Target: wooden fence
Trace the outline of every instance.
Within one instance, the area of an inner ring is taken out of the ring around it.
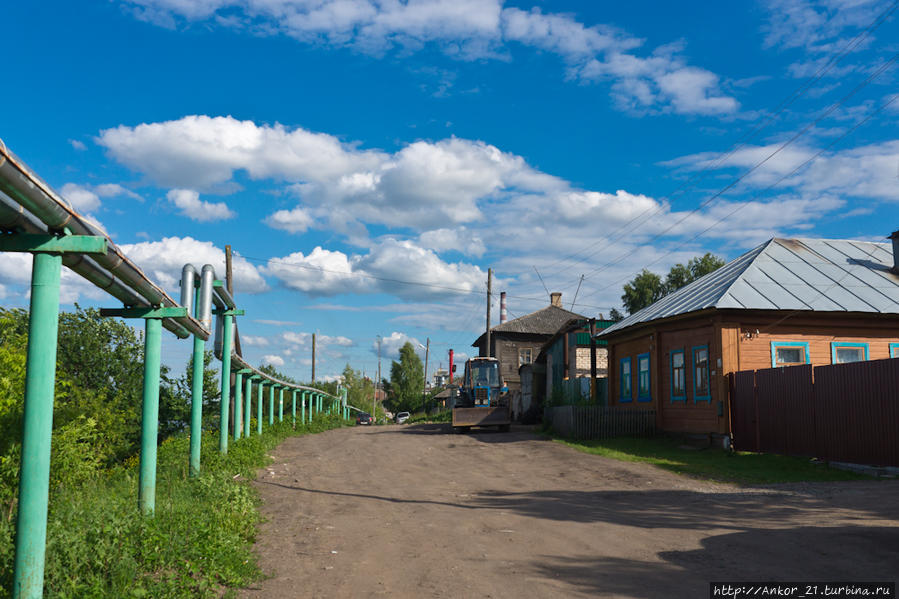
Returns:
[[[808,365],[739,372],[729,375],[734,447],[739,450],[765,452],[818,458],[826,461],[847,462],[880,466],[899,466],[899,436],[895,433],[899,419],[899,358],[813,367]]]
[[[640,409],[600,406],[587,406],[565,405],[567,406],[547,407],[544,411],[544,420],[556,434],[564,437],[581,440],[600,439],[621,436],[650,436],[656,433],[656,411],[651,409]]]

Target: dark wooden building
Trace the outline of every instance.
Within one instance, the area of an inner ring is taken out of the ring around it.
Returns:
[[[471,346],[478,348],[478,356],[490,355],[499,359],[501,366],[501,374],[510,392],[517,393],[521,390],[519,371],[520,366],[534,361],[544,344],[562,327],[574,319],[586,319],[586,317],[562,308],[561,293],[551,293],[551,305],[524,316],[508,321],[491,328],[491,347],[488,355],[486,344],[486,333],[482,334]]]

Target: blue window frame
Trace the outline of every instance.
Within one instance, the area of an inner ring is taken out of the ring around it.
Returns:
[[[711,402],[710,371],[710,363],[708,345],[696,346],[692,348],[693,380],[694,403],[701,401]]]
[[[810,364],[810,355],[808,342],[801,342],[771,341],[771,350],[772,368],[786,366],[801,364]]]
[[[899,343],[890,343],[889,347],[890,353],[891,354],[889,354],[891,358],[899,358]]]
[[[855,342],[831,342],[832,360],[832,364],[857,362],[868,360],[868,344]]]
[[[641,402],[648,402],[652,401],[651,392],[650,357],[649,353],[637,355],[638,377],[637,400]]]
[[[683,350],[673,350],[670,356],[671,388],[671,401],[686,401],[686,368],[685,355]]]
[[[632,402],[632,380],[631,357],[620,359],[620,403]]]

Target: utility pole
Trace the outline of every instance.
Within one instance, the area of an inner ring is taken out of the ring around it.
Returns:
[[[492,354],[491,349],[491,334],[490,327],[492,283],[492,268],[488,268],[487,293],[486,331],[486,348],[485,355],[490,358]]]
[[[311,380],[313,384],[315,381],[315,372],[316,350],[316,335],[314,332],[312,335],[312,361]]]
[[[427,398],[428,365],[429,349],[429,336],[426,341],[426,355],[424,371],[423,401],[423,406],[426,415],[427,413],[427,404],[426,406]]]
[[[375,388],[375,394],[372,401],[372,417],[375,418],[375,404],[378,394],[379,389],[381,384],[381,349],[382,339],[380,335],[377,336],[378,356],[378,367],[377,382]]]
[[[596,330],[596,318],[591,318],[589,322],[589,330],[591,349],[590,355],[591,359],[591,375],[590,384],[591,402],[596,402],[596,387],[597,383],[596,379],[597,375],[597,343],[595,338]]]

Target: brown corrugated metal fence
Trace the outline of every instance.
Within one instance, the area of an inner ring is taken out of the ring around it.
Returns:
[[[823,460],[885,466],[899,466],[899,437],[896,430],[899,423],[899,359],[872,361],[814,367],[808,365],[739,372],[730,375],[730,397],[733,420],[733,444],[737,450],[766,452],[819,458]]]
[[[565,406],[547,407],[544,411],[544,422],[548,423],[556,434],[577,440],[600,439],[621,436],[650,436],[656,432],[656,410],[599,406],[585,406],[567,405]]]

